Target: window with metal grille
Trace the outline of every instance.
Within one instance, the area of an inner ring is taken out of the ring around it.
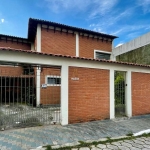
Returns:
[[[47,85],[50,86],[60,86],[61,84],[61,80],[60,76],[47,76]]]
[[[96,60],[97,59],[101,59],[110,60],[110,54],[109,53],[97,52],[96,50],[95,55]]]

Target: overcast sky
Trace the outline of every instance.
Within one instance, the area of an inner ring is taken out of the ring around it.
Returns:
[[[68,25],[73,26],[79,27],[96,31],[104,33],[118,36],[119,38],[114,41],[115,46],[125,43],[133,39],[150,31],[150,0],[0,0],[0,34],[12,35],[22,37],[27,37],[28,22],[29,17],[34,18],[52,21]]]

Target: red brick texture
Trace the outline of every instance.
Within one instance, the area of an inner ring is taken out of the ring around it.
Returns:
[[[15,67],[11,66],[13,67],[9,66],[11,67],[7,66],[0,66],[0,76],[18,76],[23,75],[23,68],[21,67]]]
[[[108,52],[111,52],[112,50],[112,42],[99,40],[93,38],[89,38],[80,36],[79,39],[79,56],[82,57],[90,58],[94,58],[94,50],[100,50]]]
[[[47,29],[42,28],[41,35],[41,51],[47,53],[59,54],[75,56],[75,50],[76,40],[76,36],[73,34],[71,34],[63,32],[51,30],[49,28],[48,32]]]
[[[47,88],[41,88],[41,104],[60,104],[60,86],[47,86]],[[46,84],[46,76],[49,75],[60,76],[60,69],[48,68],[43,68],[41,74],[41,85],[44,84]]]
[[[13,41],[10,41],[0,40],[0,47],[8,47],[16,49],[30,50],[31,50],[31,44],[30,43],[26,43],[18,42],[18,43],[15,41],[11,42]]]
[[[73,123],[90,121],[93,120],[99,120],[109,118],[109,71],[107,70],[97,69],[83,68],[73,67],[69,67],[69,123]],[[72,80],[72,78],[79,78],[79,80]]]
[[[133,116],[146,114],[150,114],[150,74],[146,73],[139,73],[133,72],[132,75],[132,110]]]

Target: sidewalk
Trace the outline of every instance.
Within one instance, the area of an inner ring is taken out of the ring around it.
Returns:
[[[78,142],[79,141],[96,140],[96,141],[102,138],[111,137],[116,137],[123,136],[130,133],[135,133],[143,130],[150,129],[150,115],[146,115],[144,116],[140,116],[125,120],[107,120],[90,122],[86,123],[76,124],[64,126],[56,125],[37,127],[21,129],[12,130],[0,131],[0,149],[11,150],[27,150],[41,146],[48,145],[69,145],[68,143],[74,144]]]

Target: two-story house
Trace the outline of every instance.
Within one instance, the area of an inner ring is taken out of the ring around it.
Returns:
[[[83,122],[95,120],[110,119],[125,116],[130,117],[138,115],[142,115],[150,113],[149,96],[150,96],[149,91],[150,87],[149,83],[150,77],[150,73],[149,68],[150,66],[123,62],[112,61],[116,55],[112,50],[113,41],[116,37],[114,36],[79,28],[42,20],[34,19],[29,19],[28,31],[28,35],[27,39],[4,35],[0,35],[0,96],[0,113],[2,114],[0,117],[1,124],[10,127],[25,125],[33,123],[34,125],[55,123],[58,122],[64,125],[71,123]]]
[[[0,47],[8,47],[18,49],[48,53],[56,54],[67,55],[74,57],[80,57],[100,59],[104,59],[108,60],[111,59],[111,55],[113,40],[117,37],[110,35],[101,33],[89,30],[57,23],[43,20],[35,19],[30,18],[28,26],[28,35],[27,39],[23,38],[6,35],[0,35]],[[8,66],[4,65],[0,67],[0,69],[2,78],[1,85],[2,90],[1,95],[1,99],[6,99],[4,93],[9,97],[7,93],[9,91],[13,97],[17,102],[17,97],[22,97],[19,99],[26,99],[26,87],[20,90],[21,82],[25,85],[25,82],[32,82],[29,84],[34,84],[36,90],[33,90],[37,93],[36,100],[36,105],[43,104],[41,105],[48,104],[60,104],[60,91],[61,81],[60,72],[60,68],[56,66],[51,68],[41,67],[36,67],[32,68],[32,72],[33,73],[29,73],[31,70],[27,72],[26,66],[16,66],[15,70],[13,66]],[[20,91],[24,91],[24,94],[18,96],[15,91]],[[4,86],[10,87],[8,91]],[[21,76],[21,78],[17,79],[16,76]],[[5,84],[5,80],[10,83]],[[42,88],[36,88],[37,86]],[[11,75],[11,80],[9,79]],[[35,78],[32,76],[35,75]]]

